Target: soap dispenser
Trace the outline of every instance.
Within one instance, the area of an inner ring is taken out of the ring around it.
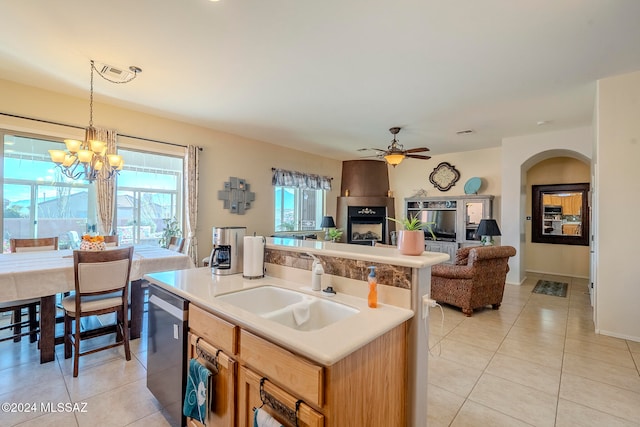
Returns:
[[[369,266],[370,271],[368,277],[369,290],[368,297],[368,306],[371,308],[377,308],[377,289],[376,266]]]
[[[321,264],[318,260],[314,260],[312,268],[312,282],[311,289],[314,291],[321,291],[322,287],[322,277],[324,273],[324,270]]]

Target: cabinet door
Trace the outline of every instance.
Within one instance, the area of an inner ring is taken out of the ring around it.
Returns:
[[[217,353],[217,373],[213,379],[213,404],[208,416],[207,426],[223,427],[236,426],[235,411],[236,381],[237,363],[220,350],[196,335],[190,333],[189,337],[188,356],[187,360],[196,359],[208,368],[212,373],[216,371],[213,361]],[[188,418],[188,426],[200,426],[200,423],[192,419]]]
[[[239,372],[239,405],[238,409],[239,419],[239,427],[253,427],[254,411],[257,408],[262,408],[283,425],[295,425],[295,421],[292,423],[286,423],[287,416],[282,414],[283,410],[278,411],[269,404],[263,404],[260,391],[262,377],[248,368],[240,365]],[[281,404],[283,408],[287,408],[295,416],[296,403],[298,399],[275,385],[266,379],[262,386],[265,393],[273,400]],[[299,404],[297,414],[299,427],[320,427],[324,426],[324,416],[307,405],[303,402]],[[280,406],[276,404],[272,406]]]

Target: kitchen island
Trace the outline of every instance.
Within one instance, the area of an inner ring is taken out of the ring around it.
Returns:
[[[213,276],[209,268],[151,274],[146,276],[149,281],[190,301],[195,316],[190,312],[190,328],[194,334],[205,337],[210,349],[224,350],[227,358],[238,365],[230,371],[237,370],[238,400],[229,400],[221,412],[226,423],[230,422],[229,414],[237,414],[237,425],[249,424],[252,406],[261,402],[264,390],[256,381],[262,378],[270,380],[263,386],[284,401],[301,402],[301,425],[334,425],[378,419],[386,420],[387,425],[426,425],[426,399],[428,340],[426,324],[422,319],[422,295],[429,294],[430,266],[447,260],[447,254],[428,253],[415,257],[402,256],[393,248],[378,248],[288,239],[267,239],[267,277],[254,280],[244,279],[241,275]],[[219,296],[264,286],[285,289],[352,308],[355,314],[315,330],[303,331],[267,319],[259,314],[230,303]],[[364,268],[370,264],[378,265],[379,269],[390,273],[380,275],[401,284],[401,288],[379,281],[381,301],[377,309],[370,309],[362,296],[367,283],[353,278],[355,273],[349,268]],[[338,292],[333,298],[310,290],[311,274],[309,270],[310,254],[321,259],[330,272],[338,269],[349,276],[328,273],[324,283],[333,285]],[[208,325],[217,324],[215,330],[207,331]],[[236,378],[230,375],[226,384],[233,383]],[[227,330],[227,334],[221,340],[219,332]],[[297,375],[291,376],[287,369],[292,369]],[[398,279],[399,275],[407,276],[405,280]]]

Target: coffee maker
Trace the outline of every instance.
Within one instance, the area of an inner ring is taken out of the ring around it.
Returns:
[[[243,249],[244,237],[246,233],[246,227],[213,227],[212,233],[213,247],[210,257],[210,264],[213,274],[222,275],[238,274],[243,272]]]

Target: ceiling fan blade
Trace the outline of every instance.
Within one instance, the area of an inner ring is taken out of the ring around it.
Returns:
[[[431,158],[431,156],[420,155],[414,154],[407,154],[406,157],[411,158],[422,159],[427,160]]]
[[[404,151],[407,153],[412,153],[424,151],[430,151],[430,149],[426,147],[423,147],[419,148],[414,148],[406,150]]]

